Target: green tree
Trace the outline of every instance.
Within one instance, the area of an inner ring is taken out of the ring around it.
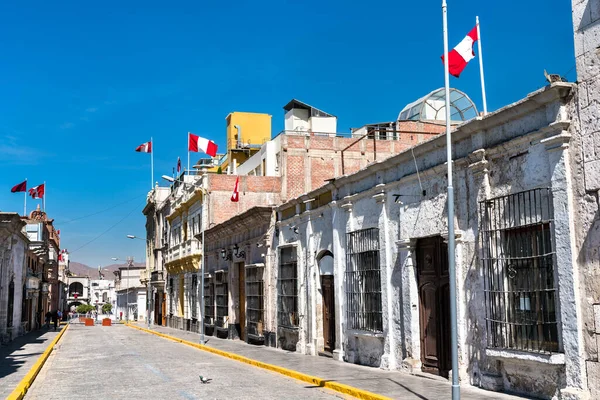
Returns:
[[[82,314],[84,314],[92,311],[96,308],[94,306],[87,304],[81,304],[76,308],[77,313]]]
[[[105,303],[102,307],[102,313],[105,314],[109,314],[111,312],[112,308],[112,304],[108,303]]]

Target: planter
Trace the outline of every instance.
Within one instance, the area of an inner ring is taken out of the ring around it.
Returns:
[[[111,319],[109,318],[104,318],[102,321],[102,326],[109,326],[113,325],[111,323]]]
[[[85,318],[85,326],[94,326],[94,320],[91,318]]]

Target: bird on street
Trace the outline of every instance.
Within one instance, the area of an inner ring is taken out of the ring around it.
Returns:
[[[209,383],[212,379],[204,377],[201,374],[199,377],[202,383],[204,384]]]

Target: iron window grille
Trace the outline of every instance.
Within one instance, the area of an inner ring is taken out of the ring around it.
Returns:
[[[382,308],[381,279],[379,253],[379,228],[370,228],[347,233],[346,238],[347,243],[346,264],[346,291],[347,321],[349,329],[368,331],[377,333],[383,331]]]
[[[246,268],[246,297],[247,319],[247,326],[248,334],[258,336],[263,336],[264,310],[264,265],[248,265]]]
[[[222,271],[215,273],[215,288],[216,310],[216,317],[215,326],[222,328],[227,328],[228,326],[227,322],[228,314],[228,296],[227,273]]]
[[[197,320],[197,315],[198,307],[199,307],[197,295],[198,295],[198,277],[196,274],[192,275],[191,290],[191,317],[193,320]]]
[[[282,327],[289,327],[293,328],[299,326],[298,309],[298,284],[297,261],[297,252],[296,247],[285,247],[280,249],[280,256],[278,276],[278,325]]]
[[[556,309],[555,252],[553,246],[552,234],[554,227],[551,188],[537,188],[480,202],[480,217],[482,221],[481,241],[485,286],[486,317],[488,348],[502,348],[544,353],[559,351],[557,310]]]
[[[211,278],[209,274],[206,274],[204,284],[204,323],[209,325],[213,325],[214,321],[215,314],[214,299],[214,285]]]

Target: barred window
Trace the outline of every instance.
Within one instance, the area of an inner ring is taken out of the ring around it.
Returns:
[[[297,258],[295,247],[285,247],[280,249],[280,258],[278,276],[278,325],[284,327],[297,327],[299,324],[298,315]]]
[[[489,348],[504,348],[536,352],[555,352],[559,350],[556,302],[556,288],[554,268],[555,255],[552,238],[553,224],[552,196],[551,189],[545,188],[531,190],[483,201],[480,205],[482,256],[485,284],[486,316]]]
[[[227,328],[228,308],[228,296],[227,273],[223,271],[217,271],[215,274],[215,288],[216,310],[216,315],[215,326],[222,328]]]
[[[204,323],[209,325],[213,325],[215,316],[214,311],[214,285],[211,278],[209,274],[205,274],[204,291]]]
[[[191,306],[190,304],[191,312],[191,318],[195,320],[197,318],[198,300],[197,302],[198,286],[198,277],[195,273],[193,276],[192,274],[191,291]]]
[[[347,320],[348,328],[373,332],[383,332],[382,307],[381,280],[379,256],[379,231],[376,227],[347,233],[346,274],[346,290]]]
[[[261,265],[250,265],[246,266],[246,297],[247,319],[247,326],[248,334],[258,336],[263,336],[264,306],[263,287],[264,265],[260,264]]]

